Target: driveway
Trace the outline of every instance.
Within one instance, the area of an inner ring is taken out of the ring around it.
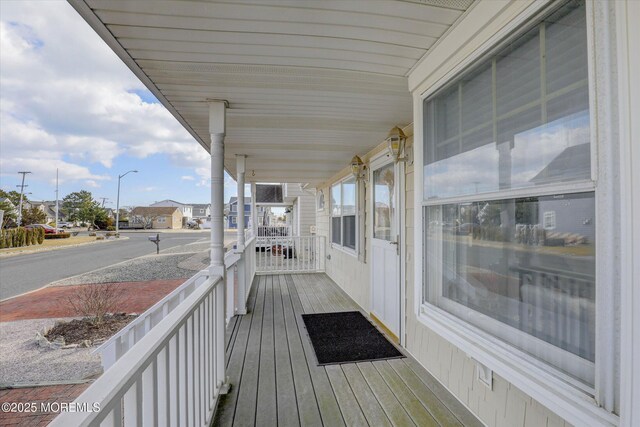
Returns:
[[[96,245],[73,247],[51,251],[12,256],[0,259],[0,300],[38,289],[52,282],[105,267],[145,255],[156,253],[155,245],[148,241],[148,237],[156,233],[120,232],[130,239]],[[163,250],[199,241],[205,241],[209,239],[209,232],[180,232],[162,233],[160,247]],[[231,233],[225,233],[225,243],[232,241],[235,236]]]

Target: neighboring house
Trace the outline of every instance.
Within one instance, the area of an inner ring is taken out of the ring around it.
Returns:
[[[46,217],[46,223],[51,223],[55,222],[56,215],[55,213],[56,205],[56,201],[27,201],[23,203],[23,209],[29,209],[33,207],[37,207],[40,210],[45,213]],[[59,202],[58,222],[66,221],[66,215],[62,209],[62,201]]]
[[[192,204],[192,218],[205,221],[210,219],[211,211],[211,204]]]
[[[175,207],[179,208],[183,216],[183,220],[186,224],[186,222],[193,218],[193,206],[181,203],[173,200],[168,199],[157,202],[150,205],[152,207]]]
[[[226,228],[233,229],[238,228],[238,208],[237,197],[231,197],[228,206],[228,210]],[[244,215],[244,219],[245,227],[248,227],[251,215],[251,198],[245,197]],[[265,211],[263,206],[259,211],[259,215]]]
[[[130,224],[142,224],[147,226],[147,228],[158,229],[178,229],[182,228],[183,222],[183,218],[182,211],[177,207],[173,207],[169,206],[165,207],[149,206],[151,207],[137,207],[132,210],[129,220]]]

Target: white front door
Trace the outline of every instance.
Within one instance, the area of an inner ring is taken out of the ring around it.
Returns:
[[[371,180],[372,186],[372,222],[373,226],[371,267],[372,289],[372,316],[397,338],[400,337],[401,317],[400,263],[399,242],[399,183],[397,166],[391,161],[384,163],[373,164]]]

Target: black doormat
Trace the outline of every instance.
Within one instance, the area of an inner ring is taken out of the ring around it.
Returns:
[[[314,314],[303,314],[302,317],[314,348],[319,365],[336,364],[351,362],[398,358],[404,357],[359,311],[347,312],[326,313]]]

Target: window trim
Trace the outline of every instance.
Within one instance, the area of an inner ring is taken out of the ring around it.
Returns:
[[[355,249],[350,248],[333,242],[333,223],[332,219],[339,217],[333,215],[333,207],[332,198],[330,198],[329,215],[329,237],[332,249],[339,250],[351,256],[357,257],[359,253],[360,243],[359,245],[360,229],[359,221],[360,217],[359,210],[359,185],[358,180],[355,180]],[[340,196],[341,194],[340,208],[341,240],[343,243],[344,227],[342,219],[344,217],[342,205],[343,199],[343,183],[353,179],[353,175],[348,175],[329,184],[329,195],[334,186],[340,185]]]
[[[611,384],[615,377],[615,352],[611,352],[615,341],[615,330],[613,294],[617,291],[609,287],[602,296],[604,286],[597,287],[597,294],[595,391],[593,398],[551,373],[548,365],[543,368],[536,365],[535,360],[527,354],[517,356],[513,347],[432,304],[424,303],[424,207],[462,201],[464,197],[446,198],[423,201],[424,189],[423,174],[424,154],[424,100],[434,95],[480,60],[494,54],[509,41],[531,28],[528,23],[539,20],[558,5],[549,0],[530,4],[487,39],[472,53],[454,65],[428,86],[424,74],[409,78],[422,83],[416,85],[413,92],[414,114],[414,157],[417,166],[414,171],[414,207],[416,214],[414,237],[415,264],[414,269],[414,311],[418,321],[458,347],[476,361],[486,365],[508,381],[571,423],[579,425],[617,425],[620,418],[613,413],[613,400],[617,399],[618,387]],[[521,193],[543,195],[558,192],[573,192],[594,191],[596,195],[596,224],[603,224],[613,208],[600,206],[616,199],[606,190],[615,184],[615,177],[600,173],[598,167],[608,171],[603,160],[611,162],[613,134],[604,124],[613,124],[615,117],[598,117],[598,105],[604,105],[606,109],[616,103],[611,83],[615,78],[615,56],[606,51],[600,52],[595,47],[603,47],[616,29],[605,5],[586,1],[586,14],[588,54],[588,80],[590,104],[591,148],[591,180],[561,185],[519,189],[502,192],[474,194],[466,198],[487,200],[514,197]],[[596,250],[599,254],[611,252],[619,238],[609,236],[597,225]],[[615,271],[600,259],[596,276],[596,283],[614,283]],[[603,350],[611,353],[602,360]],[[603,176],[607,177],[607,182],[603,183]],[[600,30],[596,33],[596,24]]]

